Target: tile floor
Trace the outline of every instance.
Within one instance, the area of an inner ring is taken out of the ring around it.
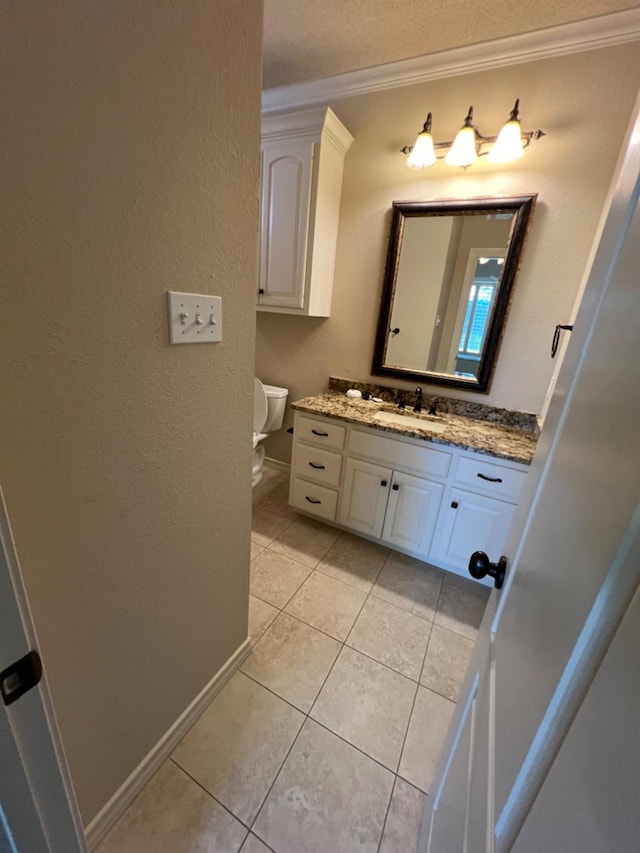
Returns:
[[[271,468],[254,494],[249,630],[255,644],[250,655],[99,847],[99,853],[326,853],[413,853],[432,775],[486,603],[487,591],[470,581],[449,575],[378,545],[298,515],[287,504],[287,478]]]

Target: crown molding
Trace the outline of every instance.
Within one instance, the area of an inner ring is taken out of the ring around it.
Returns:
[[[332,100],[412,85],[447,77],[458,76],[506,66],[567,55],[640,40],[640,7],[628,10],[472,45],[461,47],[329,77],[267,89],[262,92],[262,112],[266,114],[280,110],[326,103]]]

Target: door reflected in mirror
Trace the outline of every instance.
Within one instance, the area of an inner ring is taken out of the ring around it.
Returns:
[[[385,375],[459,387],[484,392],[488,389],[534,203],[535,195],[508,199],[480,199],[464,202],[394,203],[390,243],[372,371],[375,375]]]

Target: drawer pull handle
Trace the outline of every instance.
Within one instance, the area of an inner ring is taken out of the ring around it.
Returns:
[[[321,432],[314,429],[310,431],[315,435],[321,437],[328,437],[329,434],[325,432]]]
[[[392,489],[395,491],[398,491],[399,489],[399,483],[398,485],[397,483],[392,485]]]
[[[381,480],[380,484],[382,488],[387,486],[387,480]]]
[[[321,504],[321,500],[312,498],[308,496],[305,496],[305,500],[313,504]]]
[[[498,477],[490,477],[481,473],[477,473],[477,477],[490,482],[502,483],[503,482],[502,478]]]
[[[308,462],[309,466],[315,469],[321,470],[325,470],[325,465],[321,464],[316,464],[312,462]]]

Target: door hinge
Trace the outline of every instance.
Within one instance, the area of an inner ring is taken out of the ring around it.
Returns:
[[[42,665],[40,657],[37,651],[33,650],[26,655],[9,666],[0,673],[0,691],[5,705],[10,705],[39,683],[42,675]]]

